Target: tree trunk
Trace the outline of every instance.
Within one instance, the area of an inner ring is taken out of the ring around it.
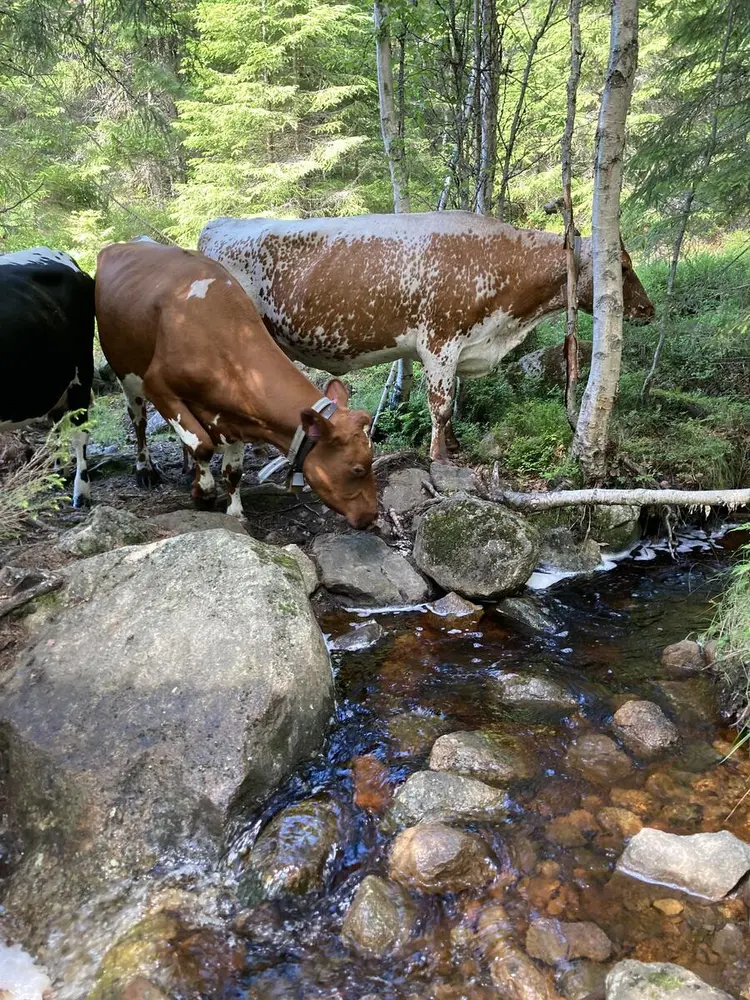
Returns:
[[[500,62],[500,36],[497,19],[496,0],[480,0],[481,4],[479,29],[481,33],[479,49],[480,55],[480,64],[478,68],[480,105],[479,114],[480,154],[475,212],[486,215],[492,214],[497,152],[497,129]]]
[[[613,0],[610,43],[610,56],[597,129],[592,229],[594,331],[592,364],[573,443],[573,452],[588,479],[599,479],[605,475],[609,423],[618,386],[621,365],[623,309],[621,242],[619,220],[626,124],[638,59],[638,0]]]
[[[568,506],[589,505],[630,505],[641,506],[664,505],[697,508],[711,506],[720,506],[732,509],[743,508],[750,504],[750,489],[714,490],[630,489],[595,489],[565,490],[546,493],[519,493],[511,491],[495,491],[490,494],[491,499],[521,511],[535,512]]]
[[[718,117],[720,108],[723,77],[725,72],[727,53],[734,23],[735,3],[731,2],[727,10],[727,25],[719,63],[713,89],[713,110],[710,135],[702,160],[701,167],[691,187],[685,194],[679,218],[670,265],[664,307],[662,311],[658,341],[651,367],[644,381],[641,393],[641,399],[644,404],[648,404],[650,388],[660,360],[666,336],[667,326],[671,311],[678,264],[697,188],[704,178],[710,166],[716,148],[718,129]]]
[[[400,126],[395,104],[391,38],[388,22],[388,8],[386,3],[375,0],[373,14],[376,36],[376,51],[381,131],[392,183],[394,206],[395,213],[411,211],[408,190],[408,176],[403,134],[403,130]]]
[[[507,142],[504,143],[505,149],[498,202],[498,218],[504,220],[507,215],[508,189],[511,177],[512,158],[523,115],[530,76],[538,46],[549,27],[553,15],[557,7],[559,0],[549,0],[547,13],[536,33],[532,38],[521,82],[521,86],[515,107]]]
[[[567,265],[567,288],[566,333],[564,352],[566,360],[566,374],[565,403],[568,420],[572,428],[576,429],[578,416],[577,395],[579,364],[577,333],[577,286],[579,263],[572,200],[572,142],[575,124],[577,93],[583,56],[580,29],[580,0],[570,0],[568,13],[571,42],[570,70],[567,86],[567,112],[565,129],[561,145],[563,200],[562,210],[564,222]]]

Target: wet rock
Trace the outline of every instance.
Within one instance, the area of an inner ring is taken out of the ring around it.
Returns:
[[[450,592],[442,598],[428,605],[428,610],[439,617],[454,618],[461,618],[470,617],[476,619],[480,618],[484,613],[483,607],[467,600],[455,592]]]
[[[420,468],[405,468],[393,472],[389,475],[381,499],[381,505],[386,511],[392,509],[399,515],[411,510],[423,502],[429,495],[423,485],[430,482],[430,475],[424,470]]]
[[[559,985],[565,1000],[593,1000],[597,994],[604,998],[604,986],[608,968],[599,963],[587,961],[579,961],[574,963],[560,975]]]
[[[507,704],[533,707],[542,706],[558,710],[570,710],[576,708],[578,703],[576,697],[560,683],[548,677],[517,673],[492,671],[489,680],[493,689],[497,691],[502,701]]]
[[[642,819],[652,815],[657,811],[658,805],[653,796],[643,789],[631,789],[614,787],[610,793],[610,799],[612,806],[626,810],[634,813]]]
[[[545,839],[560,846],[571,847],[582,846],[602,831],[591,813],[583,809],[570,811],[566,816],[559,817],[551,822],[545,830]]]
[[[398,835],[392,845],[389,860],[389,870],[391,877],[404,886],[415,888],[427,893],[458,892],[483,886],[494,878],[496,870],[485,844],[480,838],[436,822],[425,822],[409,828]]]
[[[125,933],[107,950],[101,962],[95,985],[87,1000],[125,1000],[125,995],[142,1000],[159,1000],[164,995],[201,996],[221,995],[235,980],[242,966],[242,954],[237,946],[212,926],[194,924],[173,912],[161,910],[144,918]]]
[[[442,494],[463,493],[469,494],[477,492],[477,485],[476,478],[472,469],[448,464],[443,462],[433,462],[430,467],[430,476],[437,491]]]
[[[550,975],[541,971],[527,955],[508,938],[503,937],[492,944],[488,951],[490,973],[493,983],[497,989],[500,997],[510,1000],[561,1000],[560,995],[554,988]]]
[[[569,527],[559,526],[543,530],[539,559],[544,568],[561,570],[567,572],[581,573],[590,572],[602,563],[599,544],[591,537],[579,542]]]
[[[631,838],[641,830],[643,826],[642,820],[632,812],[625,809],[614,807],[605,807],[598,812],[597,817],[599,823],[607,832],[619,835],[625,839]]]
[[[645,881],[674,887],[717,902],[729,893],[750,869],[750,846],[727,831],[682,836],[644,827],[629,843],[616,865],[619,871]]]
[[[316,566],[313,562],[302,550],[298,545],[294,544],[283,545],[283,551],[293,558],[299,568],[308,596],[312,595],[319,586],[319,580]]]
[[[91,556],[124,546],[146,542],[155,537],[156,532],[151,524],[126,511],[105,505],[98,505],[84,523],[62,534],[57,544],[59,549],[67,554],[80,557]]]
[[[381,625],[373,619],[355,627],[348,632],[334,639],[330,644],[330,649],[334,651],[343,651],[350,652],[361,651],[372,647],[382,640],[385,634]]]
[[[322,586],[332,592],[337,593],[366,606],[383,607],[394,605],[412,605],[424,601],[429,593],[428,585],[403,556],[389,548],[381,539],[372,534],[360,533],[348,535],[325,534],[317,536],[313,542],[312,553],[319,567]]]
[[[679,741],[679,733],[676,727],[664,714],[659,706],[649,701],[636,700],[627,702],[615,712],[613,719],[614,728],[624,743],[633,751],[645,755],[651,755],[661,752]]]
[[[442,736],[434,743],[428,764],[432,770],[452,772],[479,780],[491,785],[506,785],[511,782],[533,777],[539,769],[539,764],[534,754],[510,740],[502,741],[480,731],[472,732],[455,732]]]
[[[225,822],[234,803],[255,807],[322,742],[334,702],[329,656],[297,571],[289,557],[246,536],[208,530],[140,546],[122,548],[72,564],[65,572],[66,583],[30,628],[29,641],[6,677],[0,709],[0,731],[10,765],[9,826],[26,850],[23,864],[14,873],[4,902],[28,928],[26,940],[64,983],[65,975],[54,929],[70,920],[102,886],[126,877],[133,888],[158,863],[168,872],[170,861],[208,871],[218,861]],[[96,928],[92,912],[87,927]]]
[[[342,938],[367,955],[382,957],[399,949],[408,941],[414,924],[415,916],[414,906],[408,896],[400,886],[373,875],[367,875],[360,884],[344,920],[342,931]]]
[[[153,516],[150,520],[160,534],[173,536],[200,531],[221,529],[243,535],[248,535],[240,519],[220,512],[185,509]]]
[[[626,754],[618,749],[613,740],[602,734],[586,734],[575,741],[566,753],[565,762],[567,768],[582,775],[586,779],[595,783],[606,785],[622,778],[632,770],[632,762]]]
[[[729,923],[714,934],[711,943],[712,950],[726,960],[735,960],[747,953],[747,935],[737,923]]]
[[[609,958],[612,950],[612,943],[605,933],[593,922],[564,922],[549,918],[542,918],[532,921],[527,932],[525,947],[529,955],[553,966],[578,958],[583,958],[598,962],[604,962]]]
[[[624,551],[640,537],[640,507],[633,505],[615,505],[611,506],[597,505],[591,508],[590,525],[590,535],[598,542],[602,543],[609,551],[616,552]]]
[[[606,1000],[732,1000],[730,995],[705,983],[697,976],[682,967],[669,963],[644,963],[632,960],[618,962],[609,973],[606,980]]]
[[[392,792],[390,780],[390,772],[388,766],[373,754],[356,756],[351,765],[354,788],[353,800],[355,805],[371,813],[380,813],[390,802],[392,798]]]
[[[416,756],[427,752],[437,738],[451,728],[450,722],[438,716],[424,714],[416,711],[399,714],[388,720],[388,729],[391,740],[395,743],[398,753],[410,756]]]
[[[279,812],[262,831],[245,862],[240,887],[240,896],[246,904],[251,905],[261,899],[273,899],[288,893],[298,895],[321,889],[324,885],[327,866],[337,848],[340,836],[338,809],[329,799],[311,798],[297,803]]]
[[[657,681],[654,686],[666,700],[669,708],[675,716],[689,723],[708,724],[718,723],[721,719],[715,686],[708,676],[694,677],[679,681]]]
[[[463,821],[496,819],[505,814],[507,802],[505,792],[501,789],[494,788],[474,779],[444,772],[420,771],[410,776],[397,790],[388,818],[389,825],[396,828],[429,821]]]
[[[556,634],[560,629],[560,624],[531,599],[523,598],[505,598],[497,603],[496,610],[504,616],[513,620],[535,631],[550,634]]]
[[[682,913],[684,909],[684,905],[676,899],[670,898],[656,899],[652,905],[663,914],[667,916],[676,916]]]
[[[413,555],[419,568],[446,590],[453,590],[469,598],[491,599],[501,597],[520,588],[529,577],[536,563],[539,543],[537,531],[519,515],[496,504],[473,498],[460,497],[441,502],[426,511],[418,521]]]
[[[683,640],[664,648],[661,657],[661,665],[665,672],[670,678],[677,679],[693,676],[702,672],[705,668],[704,654],[699,644],[691,640]]]

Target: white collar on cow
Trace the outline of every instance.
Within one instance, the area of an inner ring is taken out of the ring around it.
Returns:
[[[317,442],[316,438],[311,437],[300,424],[296,430],[289,449],[286,455],[281,455],[266,465],[258,475],[259,482],[263,483],[274,473],[286,465],[290,465],[286,482],[287,489],[298,489],[306,485],[302,469],[305,460]],[[326,419],[330,419],[337,408],[337,403],[327,397],[322,397],[310,407]]]

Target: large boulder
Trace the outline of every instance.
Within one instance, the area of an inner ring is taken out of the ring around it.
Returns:
[[[644,963],[633,960],[625,960],[616,964],[606,978],[606,1000],[733,1000],[729,994],[707,984],[697,976],[686,969],[670,963]]]
[[[494,599],[519,590],[530,576],[536,564],[539,548],[538,533],[523,517],[497,504],[469,497],[459,497],[446,500],[429,509],[419,520],[415,538],[414,557],[419,568],[446,590],[453,590],[470,598]]]
[[[95,897],[102,887],[126,878],[132,885],[158,864],[164,872],[173,862],[209,870],[219,858],[225,822],[233,805],[256,806],[304,759],[320,747],[333,705],[332,673],[324,639],[311,611],[297,564],[292,558],[253,539],[219,530],[184,535],[141,546],[122,548],[70,565],[64,587],[29,618],[29,641],[5,677],[0,700],[0,739],[8,758],[7,805],[9,824],[24,850],[24,862],[13,875],[4,903],[26,925],[25,941],[64,983],[66,959],[52,943],[56,928]],[[89,929],[96,924],[89,909]]]
[[[566,572],[579,573],[590,572],[602,563],[599,545],[593,538],[585,538],[579,541],[568,526],[555,526],[542,531],[540,554],[540,563],[544,568]]]
[[[506,373],[510,381],[514,383],[519,381],[523,377],[539,379],[544,387],[565,386],[567,367],[563,343],[559,343],[541,348],[522,356],[518,361],[507,366]],[[592,353],[592,341],[579,341],[578,345],[579,359],[581,366],[590,364]]]
[[[670,886],[715,902],[724,898],[750,869],[750,846],[727,831],[680,836],[652,828],[644,828],[631,839],[617,864],[618,870],[628,875],[652,883]]]
[[[640,515],[640,507],[635,505],[596,505],[591,509],[590,522],[590,533],[593,538],[611,552],[617,552],[624,551],[636,542],[640,535],[639,519]]]
[[[151,517],[150,521],[162,535],[176,535],[208,530],[224,530],[245,535],[247,532],[240,520],[233,516],[216,511],[205,511],[194,509],[180,509],[180,510],[158,514]]]
[[[392,550],[379,538],[373,534],[360,533],[348,535],[323,534],[316,537],[311,550],[320,570],[321,584],[329,591],[343,595],[360,604],[375,607],[384,607],[394,605],[413,605],[424,601],[429,593],[428,585],[403,556]]]

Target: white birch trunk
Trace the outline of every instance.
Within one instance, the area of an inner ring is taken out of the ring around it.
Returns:
[[[376,37],[376,53],[381,131],[392,183],[394,210],[397,213],[410,211],[407,168],[404,145],[395,105],[391,38],[388,22],[388,8],[386,3],[376,0],[373,9],[373,15]]]
[[[601,479],[605,473],[609,423],[618,386],[621,365],[623,308],[621,241],[619,223],[626,121],[631,99],[638,57],[638,0],[613,0],[609,60],[596,137],[595,181],[592,220],[593,291],[594,321],[592,366],[582,404],[572,451],[589,479]]]
[[[479,29],[481,33],[479,49],[480,59],[479,72],[480,124],[480,154],[476,206],[476,213],[487,215],[492,214],[497,154],[497,129],[500,64],[500,44],[496,5],[496,0],[481,0],[480,21]]]

